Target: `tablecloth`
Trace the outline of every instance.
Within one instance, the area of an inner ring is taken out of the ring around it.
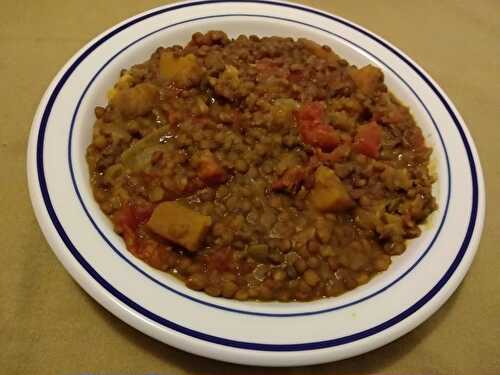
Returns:
[[[254,368],[223,363],[185,353],[149,338],[114,317],[92,299],[75,283],[52,253],[37,224],[29,200],[25,167],[27,139],[33,115],[41,96],[52,78],[69,57],[93,37],[123,19],[169,1],[109,0],[105,1],[61,0],[3,0],[0,9],[0,178],[0,247],[2,268],[0,272],[0,373],[53,375],[88,374],[126,375],[165,374],[422,374],[500,375],[500,165],[498,153],[500,146],[500,0],[390,1],[317,0],[303,2],[354,21],[387,39],[413,58],[434,77],[454,102],[466,121],[477,145],[486,177],[487,219],[479,251],[464,282],[440,310],[415,330],[385,347],[355,358],[313,367],[278,369]]]

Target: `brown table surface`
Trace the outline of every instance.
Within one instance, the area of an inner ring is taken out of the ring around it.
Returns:
[[[25,168],[25,155],[28,135],[33,115],[42,94],[52,78],[69,57],[94,36],[123,19],[168,1],[109,0],[105,1],[46,0],[42,1],[4,0],[0,11],[0,74],[3,78],[0,91],[0,221],[2,268],[0,275],[0,374],[13,374],[223,374],[500,374],[500,209],[500,169],[499,153],[500,145],[500,0],[459,1],[388,1],[317,0],[303,2],[335,13],[362,25],[392,42],[423,66],[446,91],[464,117],[477,144],[485,174],[488,203],[486,224],[478,254],[464,282],[444,306],[426,322],[410,333],[389,345],[356,358],[314,367],[289,369],[261,369],[227,364],[191,355],[155,341],[123,323],[94,302],[71,278],[54,256],[41,233],[33,215],[28,195]]]

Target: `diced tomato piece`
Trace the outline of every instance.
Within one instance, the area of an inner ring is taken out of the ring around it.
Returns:
[[[127,204],[127,205],[122,206],[120,210],[116,212],[114,216],[114,220],[117,225],[122,226],[132,227],[134,224],[134,217],[133,212],[131,206]]]
[[[124,204],[121,209],[114,214],[113,220],[118,230],[122,232],[127,248],[135,252],[137,251],[139,245],[137,235],[136,233],[139,226],[147,221],[151,215],[153,210],[153,206],[142,206],[130,204]]]
[[[200,179],[204,182],[209,185],[222,183],[225,179],[225,172],[222,166],[218,162],[215,158],[212,153],[205,153],[201,158],[200,163],[198,167],[198,175]]]
[[[304,143],[319,147],[320,148],[325,151],[331,151],[339,144],[339,140],[334,129],[327,125],[318,123],[308,123],[310,124],[305,124],[300,127],[299,130],[301,137]]]
[[[357,152],[373,158],[378,158],[382,137],[382,128],[375,122],[371,122],[360,126],[355,137],[353,145],[353,149]]]
[[[304,143],[312,145],[320,148],[324,151],[332,151],[339,143],[339,139],[334,129],[325,122],[324,106],[319,102],[313,102],[303,106],[297,113],[297,119],[299,126],[299,133]]]
[[[282,191],[284,190],[288,191],[292,191],[296,190],[305,178],[306,176],[306,171],[303,167],[299,166],[295,166],[288,169],[280,178],[273,182],[272,186],[272,190],[277,191]]]
[[[151,215],[153,210],[151,206],[146,206],[129,204],[125,204],[120,210],[115,213],[114,219],[116,224],[128,227],[133,230],[137,229],[140,224],[144,224],[149,218]]]
[[[321,102],[310,102],[312,103],[305,104],[301,107],[297,114],[297,119],[300,124],[307,122],[323,122],[325,114],[324,113],[324,108]]]

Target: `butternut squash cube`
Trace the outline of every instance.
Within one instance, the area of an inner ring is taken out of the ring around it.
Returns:
[[[315,185],[310,194],[310,199],[314,207],[319,210],[324,212],[339,211],[343,211],[353,207],[354,203],[347,190],[335,173],[334,171],[324,166],[320,166],[315,173]]]
[[[192,54],[188,54],[180,57],[175,57],[172,52],[163,52],[160,57],[160,66],[159,64],[160,75],[164,78],[175,83],[179,88],[187,88],[198,84],[203,74],[203,69],[198,63],[196,56]]]
[[[382,86],[383,82],[383,75],[382,71],[378,68],[371,65],[368,65],[360,69],[354,69],[349,72],[351,77],[358,88],[363,94],[367,95],[371,95],[378,89]]]
[[[141,116],[146,114],[152,110],[158,98],[158,91],[157,87],[150,83],[142,83],[130,88],[126,88],[112,93],[111,103],[125,116],[130,117]]]
[[[155,233],[174,243],[184,247],[190,251],[196,251],[212,223],[212,219],[208,216],[203,215],[176,202],[163,202],[156,207],[151,217],[146,225]]]

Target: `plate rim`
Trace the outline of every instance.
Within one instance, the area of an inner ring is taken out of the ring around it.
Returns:
[[[469,223],[466,238],[469,233],[469,225],[473,224],[468,243],[454,271],[458,269],[459,264],[468,253],[466,260],[454,284],[450,286],[451,280],[446,281],[424,304],[431,301],[434,297],[444,286],[448,286],[448,295],[435,302],[430,312],[402,332],[398,332],[389,341],[394,340],[418,325],[442,305],[456,288],[465,275],[476,252],[484,225],[485,204],[484,179],[478,154],[472,138],[465,123],[451,101],[443,91],[422,68],[407,56],[382,38],[349,21],[337,16],[309,7],[293,3],[278,1],[245,1],[211,0],[209,1],[196,1],[177,3],[152,9],[129,18],[105,31],[77,51],[58,73],[43,96],[33,121],[28,149],[27,165],[30,195],[37,219],[52,249],[75,280],[95,299],[103,306],[110,310],[121,319],[143,332],[147,330],[136,322],[130,322],[115,310],[124,308],[115,302],[114,306],[109,306],[109,295],[97,289],[104,287],[90,284],[80,270],[71,265],[59,248],[61,238],[57,236],[47,219],[46,215],[50,215],[50,208],[46,213],[38,198],[39,180],[35,177],[40,171],[37,163],[33,164],[33,152],[38,144],[41,126],[41,122],[48,120],[47,109],[52,99],[52,105],[58,94],[53,90],[61,89],[64,85],[64,77],[68,78],[71,74],[70,68],[76,68],[75,63],[84,59],[91,46],[96,47],[105,42],[104,37],[110,37],[123,29],[127,25],[136,23],[160,13],[175,10],[181,7],[230,2],[235,3],[263,3],[271,5],[288,6],[303,11],[315,13],[341,23],[365,34],[397,55],[419,75],[436,94],[454,121],[464,145],[469,148],[468,156],[471,169],[476,168],[476,187],[477,191],[476,218]],[[301,349],[301,351],[316,350],[313,348]],[[310,363],[330,361],[327,359],[322,361],[315,361]],[[227,361],[234,361],[234,359],[222,358]],[[149,332],[144,332],[152,336],[156,336]],[[128,299],[125,295],[121,295],[124,299]],[[36,164],[35,173],[32,169]],[[114,294],[111,298],[118,298]],[[254,350],[261,350],[254,348],[248,348]],[[163,337],[159,340],[165,341]]]

